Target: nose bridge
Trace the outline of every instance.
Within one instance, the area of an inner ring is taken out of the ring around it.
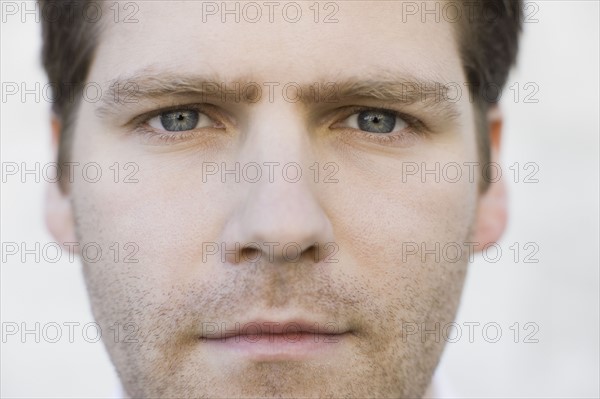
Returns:
[[[259,182],[251,187],[250,191],[260,196],[267,196],[263,200],[284,195],[294,190],[302,189],[298,193],[311,189],[306,178],[307,165],[311,162],[312,154],[309,133],[306,128],[305,124],[294,105],[280,101],[275,104],[263,104],[250,125],[247,134],[246,142],[242,150],[241,157],[248,163],[254,162],[259,166],[262,173],[262,177]]]
[[[313,159],[311,149],[309,133],[298,112],[293,110],[293,103],[277,107],[264,107],[262,111],[256,113],[256,118],[248,129],[246,139],[240,155],[245,165],[252,164],[261,171],[261,178],[255,183],[246,182],[240,186],[244,198],[228,224],[225,241],[238,243],[242,248],[250,243],[257,243],[262,246],[265,242],[278,244],[280,249],[289,243],[304,251],[312,246],[318,246],[331,241],[332,229],[328,218],[318,200],[317,186],[312,182],[309,167]]]
[[[309,137],[305,125],[297,109],[297,105],[279,99],[272,103],[263,103],[258,106],[248,131],[247,144],[244,149],[245,157],[256,158],[269,158],[263,160],[269,162],[277,161],[282,162],[299,161],[307,156],[310,149]]]

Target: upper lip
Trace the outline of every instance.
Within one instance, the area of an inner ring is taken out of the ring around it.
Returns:
[[[230,337],[241,336],[254,335],[258,334],[263,335],[288,334],[307,333],[329,335],[337,335],[346,333],[350,331],[346,326],[335,321],[323,321],[300,319],[272,320],[266,319],[257,319],[240,322],[204,323],[201,334],[201,338],[214,339],[221,339]]]

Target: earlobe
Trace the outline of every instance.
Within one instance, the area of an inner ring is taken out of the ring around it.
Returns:
[[[75,226],[72,206],[69,191],[61,189],[60,182],[48,183],[45,206],[45,216],[47,228],[60,245],[64,246],[64,242],[76,242]],[[58,159],[58,151],[60,138],[61,126],[60,122],[57,117],[53,115],[51,123],[52,129],[52,143],[54,158]]]
[[[49,183],[47,190],[45,216],[46,220],[46,224],[52,236],[56,239],[58,244],[62,246],[67,242],[75,242],[76,240],[74,221],[71,202],[69,195],[61,190],[58,183]]]
[[[475,228],[474,241],[478,244],[474,247],[477,251],[481,251],[488,244],[497,242],[501,237],[506,227],[508,218],[507,201],[508,203],[507,191],[504,179],[501,177],[498,181],[490,182],[486,191],[480,195],[477,217]],[[499,159],[501,135],[502,131],[502,116],[498,107],[494,106],[489,110],[487,118],[490,135],[491,155],[491,162],[498,163]]]

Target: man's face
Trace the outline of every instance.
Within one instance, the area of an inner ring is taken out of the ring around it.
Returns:
[[[271,16],[262,2],[262,19],[252,24],[256,11],[239,3],[240,23],[231,14],[221,21],[223,3],[213,3],[218,12],[200,2],[138,2],[137,23],[116,23],[109,9],[88,80],[100,84],[105,95],[111,85],[119,89],[98,102],[82,101],[75,125],[71,161],[101,164],[105,176],[93,185],[77,174],[69,187],[80,243],[97,243],[103,250],[102,260],[83,264],[95,317],[102,327],[104,341],[128,393],[133,396],[204,397],[417,397],[425,391],[445,342],[422,332],[453,321],[467,265],[466,251],[455,263],[440,250],[448,243],[470,242],[478,203],[477,183],[406,174],[408,165],[433,170],[436,165],[477,161],[476,136],[472,107],[466,95],[455,101],[390,101],[388,89],[364,93],[367,87],[393,87],[392,81],[456,82],[465,88],[454,24],[412,17],[402,22],[402,2],[340,2],[329,6],[300,3],[303,14],[295,24],[296,10],[281,2]],[[221,82],[229,94],[208,95],[215,87],[201,81]],[[438,254],[423,255],[422,249],[435,249],[439,242]],[[304,322],[314,330],[295,334]],[[323,23],[332,12],[337,22]],[[116,93],[122,103],[110,105]],[[124,183],[130,173],[137,183]]]

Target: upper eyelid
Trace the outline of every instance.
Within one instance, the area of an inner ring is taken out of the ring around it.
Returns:
[[[383,111],[391,113],[400,118],[404,120],[409,126],[413,126],[422,129],[426,129],[427,125],[422,121],[418,118],[400,111],[391,108],[378,106],[379,107],[367,106],[348,106],[343,109],[348,109],[345,113],[346,116],[340,120],[333,123],[336,124],[341,122],[346,119],[350,116],[360,112],[369,111]]]
[[[156,109],[142,114],[135,117],[125,124],[128,126],[138,126],[148,122],[150,120],[164,113],[185,110],[189,110],[196,111],[207,116],[212,119],[215,119],[215,114],[219,114],[219,116],[224,116],[220,114],[222,113],[209,109],[207,112],[207,108],[216,108],[213,105],[205,103],[201,104],[197,103],[193,103],[191,104],[177,105]]]
[[[139,126],[147,122],[151,119],[164,113],[181,110],[192,110],[203,114],[214,120],[216,115],[222,118],[233,124],[236,124],[220,110],[218,106],[208,103],[191,103],[189,104],[174,105],[153,110],[142,114],[135,117],[125,125],[129,126]],[[427,129],[427,125],[418,118],[411,115],[386,106],[369,106],[349,105],[336,109],[332,118],[336,120],[330,124],[336,124],[341,122],[354,114],[366,111],[382,111],[389,112],[404,120],[409,126],[421,129]],[[338,117],[342,113],[346,115],[342,118]]]

